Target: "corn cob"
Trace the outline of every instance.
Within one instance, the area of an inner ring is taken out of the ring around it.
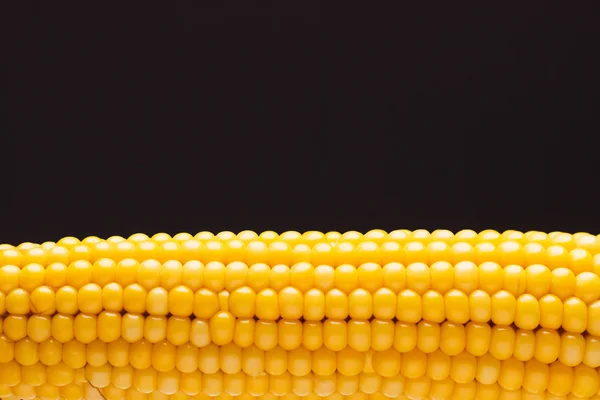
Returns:
[[[488,231],[391,231],[372,230],[363,235],[357,232],[255,233],[251,231],[166,235],[76,239],[72,237],[41,244],[0,245],[0,398],[188,399],[193,398],[337,398],[342,399],[493,398],[600,398],[600,238],[586,233]]]

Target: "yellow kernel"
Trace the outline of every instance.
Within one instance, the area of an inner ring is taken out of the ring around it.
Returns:
[[[560,351],[558,359],[566,366],[573,367],[581,363],[585,353],[585,338],[581,334],[565,332],[566,333],[560,334],[561,338]]]
[[[302,345],[307,349],[312,351],[322,346],[324,342],[323,339],[323,323],[319,321],[311,321],[303,323],[302,341]]]
[[[137,273],[137,283],[141,285],[145,289],[149,291],[154,288],[159,286],[160,282],[160,276],[161,264],[159,261],[152,259],[143,260],[139,265]]]
[[[569,264],[570,268],[574,273],[576,275],[583,272],[591,272],[592,270],[593,257],[588,251],[582,248],[575,248],[569,252]]]
[[[90,343],[97,338],[97,316],[81,313],[75,317],[73,331],[74,329],[74,335],[76,339],[85,344]]]
[[[144,338],[151,343],[156,343],[162,341],[166,338],[167,320],[166,316],[155,316],[151,315],[151,316],[146,317],[144,325]]]
[[[0,268],[0,292],[8,293],[15,289],[19,288],[19,278],[21,270],[17,266],[13,265],[2,265]]]
[[[167,341],[162,341],[154,344],[152,351],[152,365],[158,372],[163,372],[171,370],[175,368],[176,350],[175,346]]]
[[[453,289],[444,295],[444,307],[448,321],[455,322],[461,324],[466,323],[469,319],[469,300],[467,295],[463,292],[459,290]]]
[[[185,374],[190,374],[194,372],[198,369],[198,363],[199,351],[197,347],[191,343],[186,343],[182,345],[176,347],[176,355],[175,364],[177,369],[181,372]]]
[[[574,273],[569,269],[560,267],[552,270],[552,279],[551,284],[550,293],[556,296],[563,301],[570,297],[574,294],[575,290],[576,282],[576,277]]]
[[[56,300],[56,295],[53,289],[47,286],[39,286],[32,291],[30,295],[30,299],[31,303],[30,307],[35,314],[50,315],[54,314],[56,310],[55,306]]]
[[[348,346],[355,350],[364,352],[368,351],[371,347],[371,324],[367,321],[363,321],[351,319],[347,324],[348,331],[347,336],[347,340]]]
[[[516,338],[515,332],[510,326],[495,325],[492,329],[489,352],[490,355],[501,361],[509,359],[512,355],[514,350]]]
[[[20,287],[24,289],[28,292],[32,292],[35,288],[44,284],[45,275],[45,271],[43,266],[35,263],[31,263],[23,267],[20,274],[19,279]]]
[[[279,312],[282,318],[293,319],[300,319],[303,313],[303,296],[301,292],[297,289],[293,287],[287,287],[279,292],[278,297]]]
[[[3,331],[7,338],[14,341],[17,341],[27,336],[27,323],[28,319],[26,316],[16,315],[8,315],[3,322]]]
[[[477,243],[474,247],[474,261],[479,264],[486,262],[490,262],[490,260],[498,260],[499,258],[498,254],[497,245],[489,242],[483,242]]]
[[[451,357],[439,350],[437,350],[427,355],[427,368],[426,372],[427,376],[434,380],[439,381],[445,380],[449,377],[451,365]]]
[[[129,358],[130,364],[134,367],[136,371],[145,369],[150,367],[152,363],[153,344],[145,340],[141,340],[130,344],[130,353]]]
[[[549,365],[542,363],[536,359],[532,359],[525,362],[523,382],[523,389],[530,393],[544,393],[547,388],[549,381]]]
[[[14,352],[14,358],[19,364],[24,365],[33,365],[39,361],[38,343],[37,343],[29,338],[24,338],[15,343]]]
[[[396,312],[396,296],[394,292],[387,288],[380,288],[374,293],[372,297],[373,307],[373,314],[376,318],[383,319],[394,319]]]
[[[445,353],[451,356],[455,356],[464,350],[466,345],[465,331],[464,326],[454,323],[446,321],[441,326],[441,332],[440,336],[444,339],[440,341],[440,349]]]
[[[396,262],[390,262],[392,263],[385,264],[383,268],[383,277],[386,287],[393,291],[394,293],[398,293],[406,287],[406,271],[405,266],[401,264]]]
[[[479,283],[480,289],[488,293],[492,294],[499,290],[503,289],[504,272],[501,266],[494,262],[487,261],[480,264],[479,269]]]
[[[518,242],[513,240],[510,240],[499,243],[497,248],[498,250],[500,265],[507,266],[512,264],[521,265],[523,264],[524,255],[522,245]]]
[[[160,270],[159,276],[160,282],[161,287],[165,288],[166,290],[170,290],[175,287],[182,284],[183,267],[181,263],[173,259],[171,259],[164,262]]]
[[[451,247],[451,259],[453,264],[461,263],[459,262],[463,261],[467,261],[475,259],[475,250],[472,244],[464,241],[459,241],[458,237],[456,237],[457,242],[453,243]]]
[[[413,323],[408,323],[396,322],[395,327],[394,337],[394,341],[393,345],[395,349],[402,353],[405,353],[412,350],[416,347],[417,343],[417,326]]]
[[[66,284],[78,289],[91,282],[92,282],[92,278],[93,268],[92,264],[88,261],[84,260],[78,260],[69,264],[66,273]]]
[[[28,318],[27,324],[27,336],[36,342],[40,343],[50,338],[51,334],[51,318],[48,316],[37,315],[33,315]]]
[[[208,289],[200,289],[195,293],[194,298],[194,305],[193,312],[195,316],[202,319],[206,319],[210,318],[220,309],[218,297],[216,293]]]
[[[574,373],[572,394],[579,398],[589,398],[597,394],[599,387],[599,380],[598,373],[594,369],[582,364],[574,367],[573,371]]]
[[[397,302],[396,315],[397,319],[402,322],[412,323],[416,323],[420,321],[422,316],[422,306],[421,297],[415,292],[406,288],[398,294]]]
[[[355,248],[356,262],[359,265],[370,262],[381,264],[381,253],[379,245],[375,241],[366,240],[368,241],[363,241],[357,244]]]
[[[30,385],[35,387],[39,396],[41,391],[43,395],[44,389],[48,390],[48,385],[46,385],[47,376],[46,375],[46,366],[41,363],[37,363],[30,366],[21,366],[22,379],[22,383]],[[2,390],[0,390],[0,395],[2,395]],[[40,390],[40,386],[44,387]],[[59,361],[60,359],[60,353],[59,355]]]
[[[324,345],[328,348],[333,351],[339,351],[345,347],[348,343],[347,330],[347,325],[345,321],[326,320],[323,325],[323,335]]]
[[[548,254],[546,248],[540,243],[536,243],[532,242],[524,245],[523,248],[524,257],[525,265],[532,265],[539,264],[544,265],[548,264]]]
[[[406,266],[417,262],[424,263],[428,262],[428,254],[426,245],[421,241],[409,241],[404,246],[404,255]]]
[[[122,339],[118,339],[107,344],[107,361],[114,367],[125,367],[129,365],[129,354],[130,344],[126,341]],[[113,385],[114,383],[114,376],[115,370],[113,370]]]
[[[142,339],[144,332],[144,317],[140,314],[134,314],[128,313],[123,315],[121,323],[121,335],[123,339],[130,343],[133,343]]]
[[[256,240],[253,240],[246,243],[246,261],[248,265],[252,265],[258,263],[262,263],[266,261],[268,256],[268,244],[264,242]]]
[[[452,265],[446,261],[438,261],[433,263],[430,267],[430,272],[431,288],[442,294],[444,294],[450,290],[454,287],[454,269]]]
[[[349,316],[354,319],[368,319],[372,317],[373,313],[372,297],[370,293],[364,289],[356,289],[349,294],[348,299],[349,312]]]
[[[286,350],[290,350],[296,348],[300,346],[303,338],[303,325],[301,321],[281,319],[278,323],[278,342],[281,347]]]
[[[30,310],[30,301],[29,294],[24,289],[18,288],[8,293],[5,300],[5,306],[6,310],[9,314],[18,315],[25,315],[29,314]]]
[[[499,377],[498,378],[498,384],[503,388],[507,390],[516,390],[520,388],[523,382],[524,370],[524,363],[520,361],[513,357],[502,361],[502,364]]]
[[[524,361],[528,361],[534,357],[535,347],[535,334],[532,330],[528,330],[518,329],[515,335],[515,346],[514,350],[513,355],[517,360]]]
[[[451,379],[458,383],[468,383],[474,380],[475,378],[477,367],[477,359],[471,354],[465,351],[463,351],[457,355],[452,358],[451,365],[450,375]]]
[[[112,282],[107,284],[102,288],[102,292],[101,296],[102,300],[102,308],[108,311],[120,312],[123,310],[124,296],[124,292],[123,288],[120,284],[115,282]]]
[[[98,326],[98,338],[106,342],[110,342],[118,339],[121,335],[121,329],[122,317],[120,313],[113,312],[107,311],[102,311],[98,316],[97,320]]]
[[[278,326],[277,322],[273,321],[257,321],[255,328],[255,342],[256,346],[262,350],[266,351],[271,349],[277,346],[278,338]]]
[[[90,283],[81,287],[78,291],[77,297],[78,307],[81,312],[92,314],[98,314],[102,309],[102,290],[100,286],[94,283]]]
[[[340,290],[346,293],[350,293],[350,292],[358,287],[358,273],[355,267],[347,264],[339,265],[335,270],[335,287]]]
[[[579,298],[584,302],[588,304],[594,302],[600,298],[600,277],[596,273],[590,272],[581,272],[576,277],[576,281],[574,293],[575,297]]]
[[[168,295],[168,309],[170,314],[177,317],[186,317],[190,316],[193,312],[194,308],[194,294],[191,289],[186,286],[181,285],[175,287],[171,289]]]
[[[491,298],[491,318],[494,323],[498,325],[509,325],[513,323],[515,317],[517,302],[513,294],[505,290],[498,291]]]
[[[254,339],[255,323],[254,319],[237,319],[235,325],[235,331],[233,341],[235,344],[242,348],[248,347],[254,343]]]
[[[484,355],[489,351],[491,340],[492,328],[486,323],[469,322],[465,327],[466,345],[466,351],[475,356],[479,357]]]
[[[62,263],[52,263],[46,267],[44,278],[44,283],[48,286],[55,288],[63,287],[66,283],[66,276],[67,266]]]
[[[469,294],[474,290],[478,288],[479,284],[479,270],[476,264],[470,261],[462,261],[457,263],[454,267],[454,282],[455,288]]]
[[[115,267],[115,282],[119,284],[124,287],[131,284],[136,283],[138,269],[139,267],[139,262],[136,260],[131,258],[127,258],[118,262]]]
[[[83,368],[87,362],[86,357],[86,345],[76,340],[72,340],[63,344],[62,355],[62,360],[65,364],[74,369]]]
[[[561,343],[561,339],[559,333],[555,330],[543,328],[536,331],[535,336],[535,341],[534,358],[545,364],[550,364],[558,359]]]
[[[270,265],[275,265],[282,264],[287,265],[291,264],[293,256],[292,253],[292,247],[287,242],[277,240],[272,242],[268,246],[268,259]]]
[[[225,311],[221,311],[212,317],[209,322],[210,332],[213,342],[218,345],[224,345],[230,343],[233,339],[235,323],[235,317],[230,313]]]
[[[515,296],[518,296],[524,293],[526,289],[526,277],[525,270],[519,265],[507,265],[504,269],[504,276],[503,289],[511,293]]]
[[[414,349],[402,354],[401,361],[401,371],[402,375],[409,379],[414,379],[419,378],[425,375],[427,368],[427,355],[415,348]]]
[[[318,321],[322,320],[325,316],[326,303],[326,299],[324,293],[318,289],[310,289],[304,294],[303,315],[304,319],[308,321]]]
[[[277,346],[265,352],[265,373],[272,375],[279,375],[287,373],[288,367],[288,352],[279,346]],[[235,356],[236,361],[235,369],[240,370],[241,368],[241,349],[237,348]],[[224,360],[222,356],[221,364],[224,364]],[[292,356],[290,353],[290,360]],[[237,354],[239,350],[239,355]],[[232,359],[233,362],[233,356]]]
[[[486,384],[492,384],[496,383],[499,377],[501,368],[501,361],[496,358],[489,353],[487,353],[478,358],[476,378],[479,383]]]
[[[96,261],[93,266],[92,277],[92,282],[102,287],[103,286],[111,282],[114,282],[116,278],[117,268],[117,264],[113,259],[103,258]]]
[[[73,339],[74,335],[74,318],[72,315],[56,314],[52,317],[51,326],[51,333],[52,337],[62,343],[65,343]]]
[[[440,341],[440,336],[441,332],[439,323],[434,323],[423,320],[417,324],[417,338],[416,347],[421,351],[428,354],[433,352],[439,349]]]
[[[4,364],[10,362],[14,357],[14,341],[7,336],[1,333],[0,338],[0,363]]]
[[[563,306],[563,319],[562,326],[566,331],[576,333],[581,333],[585,331],[587,327],[587,323],[588,313],[586,304],[582,300],[575,297],[571,297],[564,301]]]
[[[135,369],[132,379],[132,385],[138,392],[147,393],[151,393],[156,390],[157,371],[154,369],[149,367],[144,369]]]
[[[549,378],[547,391],[556,396],[566,396],[572,389],[574,382],[574,374],[573,369],[557,361],[550,364],[549,369],[550,374]]]
[[[55,297],[56,305],[56,309],[59,313],[68,314],[76,314],[78,311],[78,302],[77,300],[78,294],[78,290],[71,286],[64,286],[59,288],[56,292]]]
[[[471,320],[475,322],[487,322],[491,319],[492,315],[492,301],[490,295],[486,292],[482,290],[475,290],[470,294],[468,299],[470,316]]]
[[[146,301],[146,309],[149,314],[154,315],[162,316],[167,315],[169,311],[168,306],[168,294],[167,290],[161,287],[154,287],[148,291]]]
[[[523,294],[516,300],[516,308],[514,322],[516,326],[522,329],[527,329],[531,330],[536,328],[539,324],[540,320],[540,307],[538,301],[533,295],[527,294]]]
[[[450,246],[446,242],[439,240],[435,240],[427,244],[428,262],[430,265],[434,263],[442,261],[449,260],[451,256]]]
[[[190,334],[191,322],[189,318],[185,318],[174,316],[168,317],[166,328],[166,336],[165,336],[168,341],[176,346],[181,345],[188,342]]]
[[[358,278],[358,283],[359,287],[364,289],[371,293],[381,288],[383,284],[383,270],[380,265],[372,262],[368,262],[359,266],[357,270]]]
[[[570,256],[568,250],[564,246],[560,245],[551,245],[546,249],[547,253],[548,262],[547,266],[552,270],[557,268],[566,266],[569,264],[569,260]]]

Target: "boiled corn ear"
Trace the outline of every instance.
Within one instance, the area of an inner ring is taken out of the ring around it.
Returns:
[[[84,238],[66,237],[56,242],[0,245],[0,399],[205,399],[216,398],[397,399],[515,399],[600,399],[600,238],[587,233],[495,231],[374,230],[367,232],[240,232],[160,234]]]

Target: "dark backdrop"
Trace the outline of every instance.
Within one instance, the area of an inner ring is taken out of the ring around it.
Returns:
[[[364,2],[360,4],[306,1],[290,6],[281,1],[254,1],[133,3],[21,2],[3,15],[13,21],[6,60],[8,131],[0,145],[2,161],[0,243],[54,240],[66,235],[76,236],[212,230],[356,230],[408,228],[556,230],[600,232],[600,165],[598,148],[600,92],[597,55],[600,13],[593,2],[559,3],[527,2],[516,5],[407,4],[420,2]]]

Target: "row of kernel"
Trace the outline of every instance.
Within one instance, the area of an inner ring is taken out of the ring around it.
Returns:
[[[363,241],[372,241],[380,244],[386,241],[395,241],[401,243],[409,241],[422,241],[427,243],[433,241],[441,241],[449,243],[462,241],[474,244],[480,242],[488,242],[497,243],[503,241],[515,241],[523,244],[532,242],[544,245],[559,244],[571,249],[578,246],[584,248],[597,249],[598,245],[596,241],[600,239],[600,235],[595,236],[585,232],[571,234],[563,232],[552,232],[548,233],[537,231],[522,232],[514,230],[508,230],[501,232],[489,229],[478,232],[469,229],[465,229],[455,233],[444,229],[440,229],[430,232],[424,229],[418,229],[414,231],[403,229],[396,230],[389,232],[379,229],[372,229],[364,234],[357,231],[349,231],[342,233],[334,231],[329,232],[309,231],[302,233],[295,231],[287,231],[280,234],[273,231],[266,231],[259,233],[248,230],[243,231],[236,234],[230,231],[220,231],[216,235],[205,230],[194,235],[183,232],[172,236],[166,233],[157,233],[151,236],[141,233],[133,234],[127,238],[119,236],[112,236],[104,241],[115,244],[126,241],[138,242],[152,241],[160,243],[173,240],[180,243],[193,239],[205,242],[211,240],[226,242],[236,239],[246,243],[253,241],[262,241],[268,243],[280,241],[293,245],[298,244],[305,244],[312,245],[322,242],[333,244],[341,242],[359,243]],[[57,243],[51,242],[45,242],[42,246],[49,247],[56,244],[70,248],[83,244],[95,244],[105,240],[95,236],[90,236],[82,240],[70,236],[60,239]],[[38,246],[30,242],[20,243],[16,248],[25,250]],[[8,245],[2,245],[2,249],[15,247]]]
[[[57,311],[62,314],[73,315],[81,311],[79,318],[91,318],[100,315],[104,318],[119,318],[122,310],[135,314],[149,313],[154,316],[164,316],[169,315],[186,318],[192,315],[202,319],[214,319],[226,326],[233,326],[236,318],[256,318],[267,321],[275,321],[279,319],[317,321],[324,319],[343,320],[349,317],[356,320],[381,319],[396,319],[401,322],[414,323],[424,320],[436,322],[448,321],[463,324],[469,321],[482,322],[491,322],[501,325],[514,325],[523,329],[534,329],[539,326],[554,329],[562,328],[569,332],[580,333],[586,331],[596,335],[600,332],[600,299],[588,304],[579,298],[571,297],[563,301],[553,295],[545,295],[539,300],[527,293],[517,297],[503,289],[491,295],[479,289],[469,295],[454,288],[444,295],[430,289],[422,295],[408,289],[403,290],[397,295],[388,289],[380,289],[372,295],[364,289],[356,289],[347,295],[338,289],[333,289],[325,293],[313,288],[304,294],[294,287],[286,287],[278,293],[271,289],[265,289],[257,293],[245,286],[231,293],[224,291],[218,294],[207,289],[201,289],[194,293],[188,287],[178,286],[168,292],[162,288],[154,288],[148,292],[138,284],[130,285],[114,297],[105,290],[96,285],[88,284],[78,291],[69,286],[59,289],[56,295],[49,287],[41,287],[45,292],[38,295],[37,290],[30,295],[21,289],[15,289],[6,296],[0,296],[0,315],[7,311],[10,316],[24,316],[34,312],[42,322],[45,316],[52,315]]]
[[[222,242],[214,240],[205,242],[193,239],[182,243],[171,241],[157,243],[152,241],[138,243],[126,241],[116,243],[100,242],[89,247],[82,244],[71,248],[56,246],[47,250],[41,247],[24,250],[10,249],[0,251],[0,265],[13,265],[22,267],[32,263],[47,265],[56,262],[69,263],[80,260],[93,262],[106,258],[118,261],[129,258],[141,261],[153,259],[163,262],[174,260],[183,262],[194,260],[205,262],[218,261],[226,263],[236,261],[242,261],[250,264],[263,262],[272,265],[282,264],[289,265],[299,262],[311,262],[316,265],[324,264],[335,266],[343,264],[357,265],[367,262],[374,262],[382,264],[389,262],[401,262],[405,263],[420,262],[431,264],[437,261],[448,261],[454,263],[467,260],[479,263],[487,261],[497,262],[503,266],[512,264],[523,265],[544,264],[551,268],[568,267],[577,272],[592,271],[595,266],[599,268],[600,252],[593,253],[583,248],[576,248],[569,250],[559,245],[545,247],[538,243],[528,243],[524,245],[514,241],[503,242],[496,244],[484,242],[473,245],[467,242],[458,242],[450,244],[440,241],[429,242],[413,241],[402,244],[390,241],[379,244],[371,241],[363,242],[355,245],[349,242],[344,242],[333,245],[326,243],[318,243],[312,246],[303,244],[291,245],[285,242],[276,241],[269,244],[261,241],[254,241],[247,243],[237,240]]]
[[[485,399],[494,400],[499,399],[508,400],[518,399],[529,400],[552,399],[550,400],[586,399],[597,400],[600,396],[584,397],[574,395],[555,395],[549,392],[533,393],[524,389],[512,391],[504,389],[497,385],[485,385],[477,383],[461,384],[455,384],[451,382],[433,382],[429,383],[425,380],[409,380],[405,382],[406,388],[399,394],[386,394],[379,392],[369,394],[359,391],[346,395],[339,392],[326,394],[330,391],[300,395],[293,393],[294,388],[284,395],[279,395],[269,391],[256,391],[240,393],[235,383],[224,383],[223,390],[219,395],[211,396],[203,392],[191,395],[181,390],[171,395],[156,391],[149,393],[141,392],[132,387],[128,389],[121,389],[111,385],[101,389],[95,388],[89,384],[81,385],[81,388],[65,390],[48,385],[36,390],[21,384],[12,388],[7,388],[6,395],[0,398],[9,400],[28,399],[53,399],[78,400],[82,399],[93,400],[120,400],[124,399],[139,400],[212,400],[216,399],[223,400],[235,399],[240,400],[255,400],[257,396],[264,400],[274,400],[278,399],[289,400],[321,400],[325,397],[331,400],[385,400],[391,398],[396,398],[400,400],[428,398],[435,399]],[[576,389],[574,393],[585,393]],[[62,393],[68,394],[66,398]]]
[[[191,321],[174,317],[168,321],[164,318],[148,317],[145,322],[140,316],[130,315],[123,319],[127,322],[116,327],[102,326],[102,322],[113,322],[101,320],[97,334],[95,326],[84,326],[95,331],[82,331],[77,323],[83,320],[69,320],[69,316],[58,320],[50,328],[50,322],[42,327],[37,320],[33,323],[9,317],[3,322],[4,333],[0,334],[0,363],[16,359],[23,363],[26,358],[31,364],[40,360],[45,364],[59,361],[65,345],[69,354],[74,348],[84,351],[104,352],[103,360],[110,359],[109,354],[119,353],[122,358],[131,351],[147,350],[155,343],[168,343],[170,349],[180,349],[190,354],[198,354],[198,349],[209,348],[218,355],[220,345],[242,349],[254,346],[261,351],[282,350],[345,352],[364,354],[370,351],[380,352],[389,350],[404,354],[416,351],[427,354],[439,351],[451,357],[465,351],[474,356],[489,354],[500,361],[513,357],[521,361],[527,361],[534,358],[541,362],[548,364],[558,360],[571,367],[582,363],[594,368],[600,367],[600,340],[597,336],[577,334],[546,329],[531,331],[471,322],[465,326],[447,322],[440,324],[424,321],[414,324],[378,320],[368,321],[331,321],[308,323],[282,320],[278,322],[243,320],[237,320],[232,337],[215,337],[215,330],[211,323],[204,320]],[[111,336],[102,332],[110,330]]]
[[[34,313],[44,313],[56,300],[57,306],[89,312],[93,309],[119,311],[125,306],[126,299],[138,304],[140,296],[147,297],[147,302],[166,309],[169,289],[174,303],[190,301],[200,287],[209,296],[216,297],[216,292],[226,290],[242,297],[255,297],[256,291],[286,291],[295,296],[310,295],[323,298],[323,291],[335,289],[345,294],[361,289],[380,297],[389,297],[405,289],[411,290],[421,295],[431,289],[439,294],[445,294],[454,289],[468,295],[477,290],[492,294],[504,289],[516,296],[526,293],[538,298],[550,293],[563,301],[573,296],[588,304],[597,300],[600,295],[600,276],[590,272],[576,274],[565,268],[549,269],[542,265],[534,265],[524,268],[514,265],[502,268],[496,263],[486,262],[479,265],[464,260],[453,266],[446,262],[437,262],[430,266],[423,263],[413,263],[406,266],[399,263],[390,263],[383,266],[373,263],[362,264],[357,268],[350,265],[342,265],[335,268],[323,265],[315,267],[308,263],[298,263],[290,267],[281,264],[271,268],[264,264],[255,264],[249,267],[245,263],[235,262],[225,265],[219,262],[208,263],[190,262],[184,264],[174,261],[161,264],[154,260],[118,264],[106,259],[93,265],[84,261],[75,262],[67,267],[63,264],[53,264],[46,268],[33,263],[20,270],[13,266],[0,267],[0,314],[6,310],[10,313],[29,313],[30,304]],[[116,269],[124,264],[132,269]],[[128,284],[124,290],[122,284]]]
[[[405,266],[399,263],[389,263],[382,266],[375,263],[366,263],[356,267],[346,264],[334,268],[326,265],[315,266],[303,262],[290,266],[278,265],[271,268],[264,264],[247,265],[241,262],[233,262],[226,265],[219,262],[211,262],[205,265],[196,261],[183,264],[177,261],[169,261],[163,264],[155,260],[149,260],[139,263],[130,259],[119,263],[104,258],[94,264],[84,261],[78,261],[68,265],[56,263],[45,268],[38,264],[30,264],[22,269],[12,266],[0,266],[0,314],[6,296],[16,290],[15,297],[31,294],[32,301],[42,308],[44,303],[53,302],[55,290],[75,293],[75,289],[83,290],[80,301],[93,303],[102,310],[102,302],[111,303],[110,307],[123,308],[124,286],[137,285],[146,291],[153,290],[166,300],[166,291],[175,289],[188,297],[201,288],[216,292],[224,290],[231,292],[242,289],[248,289],[255,292],[267,289],[279,291],[289,286],[303,293],[316,289],[322,291],[337,289],[347,294],[356,289],[364,289],[372,294],[385,288],[389,292],[397,293],[404,289],[410,289],[421,295],[431,289],[443,294],[454,288],[468,294],[479,289],[491,294],[503,289],[517,296],[527,293],[539,298],[547,294],[552,294],[564,300],[570,297],[578,297],[588,304],[600,298],[600,276],[591,272],[574,273],[566,268],[550,269],[542,265],[532,265],[525,268],[515,265],[502,268],[497,263],[485,262],[479,265],[469,261],[463,261],[453,265],[442,260],[429,266],[423,263],[413,263]],[[66,300],[74,298],[66,296]]]
[[[219,395],[227,384],[236,383],[238,395],[246,391],[261,392],[254,386],[262,384],[264,391],[279,395],[296,392],[291,387],[323,395],[336,393],[350,394],[360,392],[368,394],[380,392],[395,392],[399,395],[408,382],[422,382],[430,389],[433,382],[447,382],[448,377],[456,385],[497,384],[502,389],[514,391],[523,388],[531,393],[547,392],[557,395],[565,395],[573,392],[577,396],[589,397],[597,393],[599,377],[596,370],[583,365],[571,368],[558,363],[547,365],[521,362],[511,359],[496,366],[492,360],[480,368],[478,360],[465,359],[456,362],[456,366],[452,366],[448,376],[442,379],[431,378],[425,372],[421,374],[382,376],[374,372],[366,372],[353,376],[347,376],[335,371],[327,375],[308,374],[303,376],[298,376],[285,372],[279,375],[260,374],[253,376],[241,371],[229,374],[218,371],[209,374],[195,373],[182,373],[175,369],[167,371],[152,368],[125,370],[123,366],[117,369],[117,373],[128,374],[129,382],[121,382],[120,386],[130,386],[143,393],[158,391],[167,394],[174,394],[179,391],[183,380],[193,378],[196,382],[191,390],[200,390],[208,395]],[[44,382],[37,386],[24,384],[33,388],[39,387],[48,382],[56,386],[61,387],[76,383],[76,370],[64,364],[57,365],[33,372],[34,378]],[[84,377],[94,388],[101,389],[111,386],[115,368],[108,364],[97,366],[88,365],[84,367]],[[23,381],[23,367],[14,362],[0,365],[0,384],[9,387],[18,387]],[[184,387],[194,384],[186,381]],[[429,390],[424,390],[424,395],[428,394]]]
[[[302,345],[312,350],[323,346],[337,351],[347,346],[364,352],[369,349],[384,350],[392,346],[403,352],[411,350],[411,346],[417,346],[424,351],[432,351],[440,347],[450,354],[456,353],[469,346],[490,346],[512,354],[516,338],[533,354],[534,348],[533,331],[524,329],[516,330],[498,324],[492,328],[485,322],[470,322],[466,325],[447,321],[441,323],[424,320],[414,322],[394,321],[385,319],[361,320],[343,320],[305,321],[282,319],[278,321],[257,320],[250,318],[236,318],[226,312],[220,312],[210,319],[157,316],[144,316],[140,314],[121,314],[104,311],[98,315],[82,314],[76,316],[57,314],[53,316],[8,316],[0,320],[0,331],[9,341],[17,341],[27,337],[40,344],[52,337],[62,344],[74,338],[86,344],[98,339],[108,343],[122,338],[130,343],[145,339],[152,343],[167,340],[175,345],[179,345],[190,342],[199,347],[214,343],[221,346],[232,342],[243,348],[255,344],[265,351],[279,345],[286,349],[293,349]],[[555,338],[551,342],[557,352],[560,347],[556,329],[544,328],[536,331],[536,336],[549,335]],[[540,347],[540,355],[551,362],[554,351],[549,350],[547,345]],[[564,332],[562,337],[577,338],[577,343],[583,343],[584,336],[579,333]],[[585,340],[595,345],[599,332],[589,330]],[[578,357],[584,353],[574,352]]]

